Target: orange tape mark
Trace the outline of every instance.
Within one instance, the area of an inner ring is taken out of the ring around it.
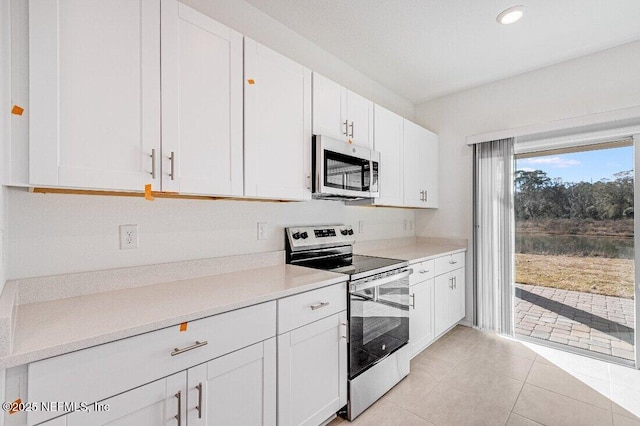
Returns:
[[[256,83],[255,82],[254,79],[249,79],[247,80],[248,84],[252,85]]]
[[[186,322],[182,323],[180,325],[179,331],[182,332],[187,331],[187,327],[188,323]]]
[[[11,404],[12,406],[8,413],[11,415],[14,414],[19,411],[19,406],[21,403],[21,398],[18,398]]]
[[[150,184],[146,184],[145,187],[145,199],[151,201],[152,201],[155,199],[152,195],[152,185]]]
[[[14,105],[12,108],[11,113],[15,115],[22,116],[23,113],[25,109],[17,105]]]

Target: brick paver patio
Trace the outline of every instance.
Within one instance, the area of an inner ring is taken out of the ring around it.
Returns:
[[[516,284],[515,293],[515,330],[516,334],[560,343],[630,360],[634,360],[634,300],[608,296],[531,285]]]

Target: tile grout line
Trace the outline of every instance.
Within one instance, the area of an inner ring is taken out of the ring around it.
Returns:
[[[521,395],[525,385],[527,384],[527,380],[532,369],[539,355],[536,354],[536,356],[530,366],[527,373],[522,386],[514,404],[513,405],[509,414],[509,418],[510,418],[512,414],[517,414],[515,415],[521,416],[535,422],[536,421],[520,414],[516,413],[513,411]]]

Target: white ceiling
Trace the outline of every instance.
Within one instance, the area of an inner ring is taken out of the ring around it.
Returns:
[[[434,98],[640,39],[640,0],[339,0],[245,0],[380,83],[416,104]],[[511,25],[498,25],[495,18],[503,9],[524,3],[527,11],[521,21]]]

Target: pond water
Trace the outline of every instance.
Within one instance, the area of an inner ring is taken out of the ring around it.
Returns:
[[[634,253],[634,242],[632,238],[568,235],[538,234],[529,234],[517,232],[515,238],[515,253],[545,254],[554,255],[583,256],[616,258],[629,259],[633,259]]]

